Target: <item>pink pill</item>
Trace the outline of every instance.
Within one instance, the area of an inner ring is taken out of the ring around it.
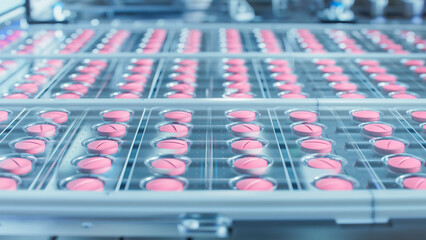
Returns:
[[[403,153],[405,150],[405,144],[397,140],[385,139],[383,140],[379,140],[374,143],[374,148],[378,153],[383,154],[396,154]]]
[[[349,81],[349,77],[347,75],[339,74],[333,74],[329,75],[325,77],[327,81],[332,82],[345,82]]]
[[[380,118],[380,113],[375,111],[365,110],[359,110],[361,111],[356,111],[352,113],[352,116],[354,120],[362,122],[369,122],[378,121]]]
[[[98,126],[96,129],[99,135],[103,136],[114,137],[121,137],[125,135],[127,129],[125,125],[121,124],[105,124]]]
[[[330,141],[319,139],[310,139],[302,141],[300,145],[302,150],[309,153],[327,153],[331,152],[332,148],[332,144]]]
[[[296,135],[301,136],[309,136],[314,137],[321,136],[322,132],[322,127],[314,124],[298,124],[293,127],[293,131]]]
[[[377,82],[395,82],[397,81],[397,77],[393,75],[385,74],[378,74],[373,77],[373,79]]]
[[[7,111],[0,110],[0,122],[3,122],[7,120],[9,116],[9,112]]]
[[[416,67],[414,70],[415,73],[420,74],[426,74],[426,67]]]
[[[252,95],[248,93],[241,92],[238,92],[234,93],[226,95],[227,97],[232,98],[253,98],[253,95]]]
[[[154,64],[154,60],[152,59],[133,59],[131,62],[136,65],[140,65],[151,66]]]
[[[104,189],[104,183],[100,179],[92,178],[78,178],[70,181],[66,183],[65,187],[69,190],[74,191],[103,191]]]
[[[226,61],[225,59],[225,64],[232,65],[240,65],[240,66],[245,64],[245,60],[243,59],[227,59]]]
[[[43,75],[39,75],[37,74],[35,75],[30,75],[25,77],[25,80],[28,81],[40,84],[45,84],[47,81],[48,79],[49,78]]]
[[[191,122],[192,118],[192,114],[190,112],[182,111],[170,111],[164,114],[164,118],[169,121],[172,121],[180,123],[186,123]]]
[[[98,76],[100,74],[101,70],[98,68],[93,66],[89,66],[85,67],[83,66],[78,68],[78,72],[88,74],[92,74],[96,76]]]
[[[367,98],[363,95],[358,93],[344,93],[339,95],[340,98],[355,99],[362,99]]]
[[[0,190],[4,190],[13,191],[17,189],[17,186],[18,184],[16,180],[12,178],[4,177],[0,177]]]
[[[90,84],[93,84],[96,80],[95,76],[89,75],[91,74],[75,74],[77,75],[73,75],[71,78],[73,81],[82,82]]]
[[[195,87],[190,84],[184,83],[174,83],[170,85],[167,86],[172,90],[179,91],[179,92],[192,93],[195,91]]]
[[[194,67],[198,66],[198,61],[189,59],[184,59],[179,61],[176,63],[180,65],[191,66],[196,66]]]
[[[105,69],[108,65],[107,61],[103,60],[88,60],[90,61],[86,61],[85,63],[90,66],[95,66],[99,68],[100,69]]]
[[[248,72],[248,71],[247,67],[243,66],[231,66],[227,68],[226,67],[225,71],[231,73],[237,73],[244,74]]]
[[[179,93],[174,93],[167,95],[167,98],[185,99],[195,98],[194,97],[194,96],[188,93],[182,92],[177,92]]]
[[[226,88],[231,89],[237,90],[239,92],[249,92],[251,89],[251,85],[249,83],[243,82],[237,82],[233,83],[226,85]]]
[[[129,82],[133,82],[146,83],[147,81],[147,77],[145,75],[139,74],[130,74],[132,75],[125,76],[124,79]]]
[[[55,135],[56,131],[56,129],[54,125],[48,124],[34,124],[36,125],[32,125],[26,128],[26,130],[28,134],[33,136],[48,137]]]
[[[264,146],[261,141],[249,139],[241,139],[243,140],[238,140],[234,142],[231,144],[232,150],[238,153],[257,154],[261,153],[263,149]]]
[[[317,114],[313,112],[307,111],[294,111],[289,114],[289,116],[291,121],[298,122],[303,121],[301,122],[311,123],[316,121],[317,119]]]
[[[27,99],[29,98],[28,95],[20,93],[11,93],[13,94],[9,94],[5,96],[4,95],[4,99]]]
[[[290,65],[288,64],[290,63],[286,60],[279,59],[276,59],[272,60],[266,62],[270,65],[286,66]]]
[[[415,95],[407,93],[394,93],[396,94],[392,94],[391,97],[397,99],[416,99],[417,97]]]
[[[129,111],[119,110],[115,110],[113,111],[109,111],[102,114],[104,120],[106,121],[121,122],[125,122],[129,121],[131,114]]]
[[[106,157],[96,156],[94,157],[89,157],[78,161],[77,166],[80,172],[91,174],[102,174],[110,170],[111,168],[112,163],[111,159],[110,159]]]
[[[274,189],[274,184],[271,182],[267,180],[259,178],[244,178],[246,179],[239,180],[235,185],[235,186],[238,190],[253,191],[273,191]]]
[[[393,129],[392,127],[386,124],[373,123],[371,124],[364,125],[363,130],[365,134],[376,137],[383,137],[392,135]]]
[[[247,122],[254,121],[256,117],[256,113],[252,111],[244,110],[241,110],[237,111],[233,111],[227,114],[227,116],[230,120],[234,121]]]
[[[242,173],[246,173],[254,175],[260,175],[264,174],[267,170],[268,165],[268,161],[260,157],[250,156],[248,157],[244,157],[236,159],[233,163],[234,168],[239,172]]]
[[[55,99],[79,99],[82,97],[79,94],[75,93],[61,93],[63,94],[59,94],[55,96]]]
[[[4,172],[5,172],[17,175],[23,175],[29,173],[32,169],[32,162],[29,160],[25,158],[16,157],[14,158],[8,158],[1,161],[0,162],[0,169]]]
[[[295,84],[287,83],[285,84],[281,84],[276,86],[276,88],[282,91],[290,92],[293,93],[300,93],[302,88],[301,87],[301,86]]]
[[[128,91],[140,93],[143,92],[144,88],[144,87],[143,83],[133,82],[129,82],[131,83],[126,83],[119,86],[120,89],[124,91]]]
[[[338,66],[324,66],[319,69],[324,73],[341,73],[343,72],[343,68]]]
[[[42,67],[37,69],[33,72],[40,74],[43,74],[48,76],[52,76],[56,74],[56,68],[52,67]]]
[[[170,175],[173,176],[185,174],[186,164],[184,161],[174,158],[160,158],[162,159],[157,159],[151,162],[151,166],[157,171],[162,174]]]
[[[293,71],[292,70],[290,67],[284,66],[277,66],[269,68],[270,71],[274,73],[278,73],[289,74]]]
[[[319,180],[315,182],[315,187],[321,190],[334,191],[344,191],[353,190],[353,184],[351,181],[335,177],[331,177],[333,178],[327,178],[319,179]]]
[[[70,84],[63,87],[64,90],[68,91],[75,92],[85,95],[88,91],[88,86],[83,85],[83,84],[76,83],[74,84]]]
[[[370,74],[376,73],[377,74],[382,74],[386,73],[386,69],[382,67],[376,66],[370,66],[365,68],[364,67],[364,71]]]
[[[146,189],[152,191],[183,191],[185,186],[183,182],[176,179],[168,178],[157,178],[146,183],[145,186]]]
[[[278,75],[273,77],[274,80],[279,81],[284,81],[288,83],[293,83],[297,82],[298,78],[296,75],[288,74],[280,74]]]
[[[346,82],[342,82],[344,83],[337,83],[333,85],[333,89],[336,91],[356,91],[357,89],[357,85],[352,83]]]
[[[340,161],[331,158],[323,157],[319,157],[321,158],[316,158],[310,159],[307,163],[309,167],[319,169],[331,170],[335,173],[339,173],[341,170],[342,165]]]
[[[158,148],[166,151],[172,154],[177,154],[181,155],[186,153],[188,150],[188,144],[185,140],[177,139],[165,139],[167,140],[162,140],[157,143],[156,146]]]
[[[137,99],[141,97],[138,94],[134,93],[122,93],[114,95],[114,98],[119,99]]]
[[[280,95],[281,98],[285,98],[298,99],[302,99],[307,98],[306,95],[304,95],[300,93],[297,93],[291,92],[289,93],[285,93]]]
[[[225,78],[227,81],[240,82],[247,82],[249,80],[248,76],[241,74],[233,74],[231,75],[225,77]]]
[[[186,83],[195,83],[197,79],[194,75],[186,74],[180,74],[176,76],[171,77],[174,79],[172,80],[174,80]]]
[[[403,64],[406,66],[423,66],[425,62],[422,60],[413,59],[409,60],[403,61]]]
[[[426,111],[415,111],[411,113],[412,120],[423,123],[424,122],[426,122]]]
[[[405,188],[419,190],[426,190],[426,178],[424,177],[408,177],[403,180],[402,184]]]
[[[119,145],[117,141],[111,140],[106,140],[96,140],[92,141],[87,144],[88,151],[95,154],[102,154],[106,155],[115,154],[118,150]]]
[[[397,157],[392,157],[388,159],[387,163],[389,168],[393,171],[403,173],[414,173],[420,171],[422,164],[422,162],[418,159],[413,157],[405,156],[395,156]]]
[[[31,154],[37,154],[42,153],[45,149],[45,143],[43,140],[37,139],[26,139],[16,142],[14,145],[14,147],[17,152]]]
[[[61,111],[49,111],[41,114],[40,115],[41,118],[48,119],[52,121],[53,122],[60,124],[66,122],[68,119],[68,113]]]
[[[335,65],[336,63],[337,62],[333,59],[320,59],[313,62],[317,65]]]
[[[149,66],[135,66],[131,68],[130,67],[130,72],[135,73],[143,74],[147,74],[147,75],[151,74],[152,70],[153,69]]]
[[[187,126],[180,124],[167,124],[159,127],[158,130],[174,137],[184,137],[188,135],[188,130],[189,130]]]
[[[404,92],[406,91],[406,87],[403,86],[403,85],[392,83],[388,84],[382,86],[383,91],[388,92],[388,93],[391,92]]]
[[[237,125],[233,125],[230,129],[232,132],[233,133],[238,136],[249,137],[255,137],[259,135],[261,130],[260,126],[255,124],[235,124]]]
[[[24,83],[22,84],[21,84],[15,87],[15,89],[20,90],[24,92],[29,94],[33,94],[37,92],[38,92],[39,88],[37,84],[35,83]]]

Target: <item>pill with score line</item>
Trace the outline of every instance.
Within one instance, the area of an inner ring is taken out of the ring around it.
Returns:
[[[375,111],[369,110],[360,110],[352,113],[352,116],[354,120],[362,122],[369,122],[378,121],[380,118],[380,113]]]
[[[60,124],[67,122],[68,118],[68,113],[63,111],[48,111],[46,112],[42,112],[44,113],[40,114],[40,117],[44,119],[47,119],[55,123]]]
[[[40,139],[25,139],[19,141],[14,144],[14,147],[17,152],[31,154],[37,154],[42,153],[45,149],[45,141],[44,141]]]
[[[390,125],[379,123],[370,123],[372,124],[367,124],[363,126],[363,129],[364,133],[370,136],[377,137],[383,137],[392,135],[393,129]]]
[[[420,171],[422,164],[422,162],[418,159],[414,157],[406,156],[394,156],[396,157],[392,157],[387,160],[387,164],[390,169],[395,172],[404,173],[414,173]]]
[[[189,128],[185,125],[181,124],[166,124],[158,127],[158,130],[163,133],[167,134],[168,136],[179,137],[184,137],[188,135]]]
[[[403,153],[405,150],[405,144],[402,142],[397,140],[389,139],[382,139],[384,140],[379,140],[374,142],[374,148],[376,151],[377,152],[381,154],[396,154]]]
[[[0,161],[0,171],[10,173],[16,175],[24,175],[28,173],[32,170],[32,161],[26,158],[20,157],[15,157],[11,158],[7,158],[3,160]]]
[[[163,114],[164,118],[169,121],[172,121],[180,123],[187,123],[192,121],[192,114],[189,112],[184,111],[180,111],[176,110],[177,111],[170,111]]]
[[[96,140],[89,142],[86,146],[89,152],[96,154],[100,154],[109,155],[114,154],[118,151],[119,145],[117,141],[105,139],[103,140]]]
[[[100,179],[94,178],[82,177],[84,178],[80,178],[74,179],[66,183],[65,187],[69,190],[74,191],[103,191],[104,189],[104,183]]]
[[[168,154],[175,154],[182,155],[187,153],[188,149],[188,144],[185,140],[179,139],[164,139],[166,140],[162,140],[156,143],[156,147],[161,150]]]
[[[310,153],[328,153],[332,151],[332,146],[333,146],[331,142],[327,140],[321,139],[309,139],[302,141],[300,144],[301,149],[305,152]]]
[[[130,120],[131,113],[129,111],[121,110],[112,110],[114,111],[109,111],[102,114],[102,116],[105,121],[120,122],[126,122]]]
[[[238,190],[253,191],[273,191],[274,187],[274,184],[271,182],[265,179],[259,178],[244,178],[246,179],[242,179],[236,182],[235,186]]]
[[[126,134],[126,130],[127,130],[126,126],[122,124],[115,123],[113,124],[104,124],[97,127],[96,130],[97,131],[99,135],[103,136],[114,137],[122,137]]]
[[[344,191],[353,190],[353,184],[351,181],[335,177],[331,178],[323,178],[316,181],[314,185],[319,189],[321,190],[334,191]]]
[[[185,173],[186,167],[186,163],[183,161],[179,159],[175,158],[162,158],[154,160],[150,163],[152,168],[154,169],[152,170],[161,174],[164,174],[172,176],[181,175]]]
[[[232,150],[237,153],[250,154],[259,154],[263,151],[264,145],[261,141],[256,140],[252,139],[240,139],[242,140],[237,140],[232,143],[231,144]]]
[[[323,129],[321,126],[313,124],[306,123],[302,124],[298,124],[292,127],[294,134],[295,134],[299,136],[309,136],[314,137],[321,136]]]
[[[110,170],[111,169],[112,161],[111,159],[106,157],[100,156],[95,156],[93,157],[89,157],[79,160],[76,165],[78,167],[79,171],[83,173],[94,174],[102,174]]]
[[[33,136],[48,137],[54,136],[56,132],[56,128],[54,125],[50,124],[37,124],[26,127],[26,130],[28,134]]]
[[[256,137],[260,134],[261,130],[261,128],[259,125],[255,124],[246,123],[244,124],[238,124],[231,126],[230,130],[234,135],[244,137]]]
[[[261,157],[253,156],[246,156],[248,157],[243,157],[239,158],[234,161],[233,162],[233,166],[237,172],[245,174],[257,175],[261,175],[265,173],[267,170],[269,162],[265,159]]]
[[[410,177],[406,177],[402,182],[403,187],[407,188],[408,189],[422,190],[426,190],[426,177],[417,176],[414,176]]]
[[[158,179],[154,179],[147,182],[144,187],[148,190],[153,191],[183,191],[185,186],[183,182],[179,180],[171,178],[156,178]]]
[[[326,157],[317,157],[319,158],[315,158],[308,160],[307,164],[309,167],[317,169],[330,170],[334,173],[339,173],[341,170],[342,165],[341,162],[335,159],[330,158]]]

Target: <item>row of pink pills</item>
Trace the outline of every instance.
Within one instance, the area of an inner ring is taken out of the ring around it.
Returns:
[[[96,175],[107,173],[111,169],[113,162],[111,155],[113,155],[119,151],[119,142],[117,139],[125,136],[127,132],[127,127],[124,123],[129,121],[131,116],[131,112],[124,110],[111,110],[100,113],[105,122],[93,125],[93,129],[101,138],[92,139],[83,144],[91,155],[80,157],[76,159],[72,162],[81,173],[88,174],[98,174]],[[71,177],[71,180],[67,181],[64,185],[66,189],[74,191],[103,191],[105,183],[106,182],[95,176],[90,177]]]
[[[18,63],[13,60],[0,60],[0,78],[4,76],[9,74],[18,67]]]
[[[273,31],[268,29],[254,29],[253,31],[257,44],[258,48],[259,46],[260,51],[267,53],[278,53],[282,52],[282,50],[279,41],[276,37]]]
[[[78,52],[95,34],[95,30],[87,29],[83,30],[79,29],[69,37],[70,38],[65,39],[64,44],[61,45],[59,50],[58,51],[59,54],[69,54]]]
[[[157,129],[159,134],[166,137],[154,143],[157,150],[166,155],[158,157],[146,162],[151,171],[159,175],[160,176],[146,178],[150,180],[144,181],[143,188],[152,191],[183,191],[187,184],[180,178],[174,177],[185,173],[186,169],[190,163],[184,156],[188,153],[189,149],[188,142],[185,138],[189,136],[189,128],[188,124],[192,121],[192,113],[184,110],[172,110],[162,113],[163,118],[168,122],[158,124]]]
[[[328,32],[328,36],[338,44],[339,48],[349,53],[356,54],[360,54],[364,53],[364,52],[354,39],[349,36],[345,31],[339,30],[331,30]]]
[[[93,53],[104,54],[109,54],[117,52],[122,48],[123,44],[127,39],[130,35],[130,32],[126,30],[110,30],[102,40],[101,39],[102,43],[97,44],[95,49],[92,51]]]
[[[364,60],[359,60],[355,61],[362,67],[362,69],[365,73],[369,74],[372,79],[383,89],[383,91],[387,92],[391,98],[404,99],[412,99],[418,97],[414,93],[406,92],[408,87],[401,84],[397,83],[397,76],[393,75],[387,73],[387,69],[384,67],[382,67],[378,61],[370,59],[362,59]]]
[[[426,134],[426,111],[423,111],[419,110],[417,111],[413,111],[409,114],[411,114],[412,121],[413,120],[420,123],[423,130],[423,133]]]
[[[316,112],[308,110],[295,110],[288,113],[290,121],[295,122],[292,126],[293,135],[294,134],[303,138],[296,141],[303,152],[316,155],[312,155],[307,158],[306,165],[311,168],[327,170],[337,174],[341,172],[342,164],[341,157],[333,155],[327,155],[332,152],[333,144],[329,139],[321,137],[323,133],[323,127],[319,124],[316,123],[318,116]],[[315,180],[313,184],[317,188],[321,190],[337,191],[346,190],[353,190],[354,185],[352,181],[340,175],[326,175]]]
[[[357,93],[358,88],[357,84],[351,83],[348,76],[343,73],[344,69],[341,67],[336,65],[336,61],[333,59],[318,59],[313,62],[320,67],[318,67],[324,74],[324,78],[331,83],[329,84],[336,93],[338,97],[343,98],[365,98],[366,96],[358,91]]]
[[[278,59],[266,59],[265,62],[269,65],[268,68],[271,74],[271,77],[277,82],[273,85],[280,91],[279,96],[282,98],[293,98],[302,99],[307,97],[307,94],[302,92],[302,86],[297,83],[298,77],[292,73],[293,71],[289,64],[288,60]]]
[[[401,31],[397,33],[400,37],[409,43],[414,45],[416,48],[421,50],[422,51],[426,51],[426,39],[422,38],[423,37],[419,35],[412,31]]]
[[[403,58],[402,63],[406,66],[416,74],[423,78],[426,83],[426,70],[425,61],[423,60],[413,59],[407,60],[409,59],[404,59]]]
[[[250,92],[251,88],[251,84],[249,82],[248,69],[246,65],[244,59],[223,59],[224,67],[225,72],[224,77],[227,82],[224,84],[225,90],[224,97],[231,98],[253,98],[254,94]]]
[[[156,53],[160,52],[162,48],[167,35],[167,31],[164,29],[148,29],[144,36],[141,40],[137,49],[136,50],[137,53],[148,53],[146,54]]]
[[[327,52],[324,48],[323,44],[322,44],[318,41],[316,37],[310,30],[306,29],[297,29],[296,32],[296,39],[297,41],[300,45],[306,52],[315,53],[325,53]]]
[[[167,84],[167,88],[173,91],[166,93],[166,98],[191,98],[195,97],[195,90],[197,78],[198,60],[188,59],[175,59],[176,65],[172,67],[174,73],[170,74],[173,81]]]
[[[179,42],[177,48],[177,52],[187,54],[198,53],[200,50],[202,43],[202,38],[203,34],[202,31],[195,29],[182,29],[180,35]]]
[[[0,51],[7,48],[11,45],[15,43],[21,39],[25,34],[25,32],[21,30],[9,30],[4,34],[0,35]]]
[[[387,34],[385,34],[378,30],[374,30],[372,29],[370,30],[363,30],[362,33],[374,43],[378,45],[379,47],[388,52],[396,54],[406,54],[409,52],[405,50],[404,50],[402,45],[400,44],[395,43],[392,39],[389,38]]]
[[[48,139],[54,137],[59,126],[67,121],[68,113],[63,111],[45,111],[38,113],[39,117],[45,121],[25,126],[24,131],[30,136],[12,141],[11,146],[18,153],[27,155],[19,155],[13,154],[5,158],[0,161],[0,170],[3,172],[14,175],[12,177],[8,176],[9,177],[1,176],[0,179],[0,190],[16,190],[20,182],[18,177],[14,176],[23,176],[29,173],[33,170],[33,165],[36,160],[38,155],[42,154],[45,150],[45,146],[49,143]]]
[[[50,30],[48,31],[42,31],[35,34],[32,39],[27,39],[25,43],[18,46],[18,50],[12,50],[12,54],[21,54],[19,55],[35,54],[40,53],[52,43],[55,39],[55,31]]]
[[[239,173],[244,174],[243,176],[237,177],[233,185],[235,189],[249,191],[271,191],[275,189],[276,185],[271,179],[260,177],[266,173],[271,162],[260,155],[266,146],[266,142],[256,138],[261,134],[262,130],[261,126],[254,122],[258,114],[256,112],[248,110],[235,110],[226,113],[228,120],[234,123],[229,129],[232,134],[239,138],[232,140],[231,145],[232,151],[237,154],[245,154],[232,158],[232,167]]]
[[[25,75],[23,80],[16,83],[11,90],[11,91],[4,96],[5,99],[27,99],[36,95],[42,88],[44,84],[45,86],[48,82],[57,72],[63,65],[63,60],[57,59],[51,59],[49,60],[44,60],[40,63],[37,63],[33,68],[29,74]],[[16,66],[16,62],[14,65]]]
[[[226,53],[240,53],[243,51],[243,47],[241,39],[241,36],[238,29],[227,29],[221,28],[219,31],[220,51]]]
[[[150,59],[132,59],[130,64],[127,69],[131,73],[127,73],[123,75],[123,81],[117,84],[117,87],[120,91],[113,94],[113,98],[127,98],[132,99],[140,98],[145,88],[148,79],[152,72],[152,68],[154,64],[154,60]]]

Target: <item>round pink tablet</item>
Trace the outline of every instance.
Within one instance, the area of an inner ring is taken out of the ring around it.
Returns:
[[[133,62],[132,63],[137,65],[141,65],[152,66],[154,62],[154,60],[152,59],[135,59],[131,61]]]
[[[274,80],[279,81],[284,81],[288,83],[293,83],[297,82],[298,78],[296,75],[288,74],[280,74],[278,75],[273,77]]]
[[[178,93],[174,93],[167,95],[167,98],[185,99],[195,98],[194,97],[194,96],[188,93],[182,92],[176,92]]]
[[[143,92],[144,88],[144,87],[143,83],[135,82],[129,82],[131,83],[126,83],[119,86],[120,89],[124,91],[138,92],[139,93]]]
[[[29,160],[25,158],[17,157],[13,157],[15,158],[8,158],[1,161],[0,162],[0,169],[4,172],[6,172],[17,175],[22,175],[26,174],[32,170],[32,162]]]
[[[335,65],[336,63],[337,62],[333,59],[320,59],[313,62],[317,65]]]
[[[169,121],[172,121],[180,123],[186,123],[191,122],[192,118],[192,114],[190,112],[182,111],[170,111],[164,114],[164,118]]]
[[[259,135],[261,130],[260,126],[259,125],[247,123],[248,124],[238,124],[234,125],[230,128],[232,132],[236,135],[241,136],[246,136],[255,137]]]
[[[94,157],[89,157],[78,161],[77,166],[79,170],[80,171],[84,173],[93,174],[101,174],[106,172],[110,170],[111,168],[112,162],[110,158],[100,156],[96,156]]]
[[[183,174],[185,173],[186,165],[184,161],[174,158],[161,158],[155,160],[151,162],[151,166],[155,169],[161,172],[161,173],[174,176]]]
[[[232,83],[228,85],[226,85],[226,88],[230,89],[234,89],[240,92],[249,92],[251,89],[251,85],[249,83],[243,82],[234,82],[236,83]]]
[[[386,124],[374,123],[370,123],[372,124],[367,124],[363,126],[363,131],[368,135],[376,137],[383,137],[392,135],[393,129],[392,127]]]
[[[397,81],[397,77],[393,75],[385,74],[378,74],[374,76],[373,79],[378,82],[395,82]]]
[[[343,68],[338,66],[324,66],[320,68],[321,71],[325,73],[341,73],[343,72]]]
[[[378,61],[374,60],[362,60],[358,62],[359,65],[364,66],[378,66],[380,65]]]
[[[177,64],[181,65],[185,65],[198,66],[198,62],[197,60],[187,59],[183,59],[177,62]]]
[[[392,98],[401,99],[416,99],[417,97],[415,95],[407,93],[396,93],[391,95]]]
[[[421,122],[421,123],[426,122],[426,111],[413,111],[411,114],[411,116],[414,121]]]
[[[250,157],[245,157],[239,158],[233,162],[233,166],[238,170],[243,172],[247,172],[251,174],[261,175],[262,174],[267,170],[268,165],[268,161],[261,157],[249,156]]]
[[[336,91],[356,91],[357,89],[357,85],[352,83],[346,82],[342,82],[344,83],[338,83],[333,85],[333,89]]]
[[[301,86],[294,84],[288,83],[284,83],[286,84],[281,84],[276,86],[276,88],[282,91],[284,91],[294,93],[300,93],[302,88]]]
[[[103,140],[95,140],[88,143],[86,147],[87,147],[89,152],[97,154],[102,154],[106,155],[115,154],[118,150],[119,145],[117,141],[105,139]]]
[[[27,99],[29,98],[28,95],[21,93],[13,93],[9,94],[3,97],[6,99]]]
[[[379,74],[379,73],[383,74],[386,73],[386,69],[382,67],[376,66],[369,66],[371,67],[367,67],[363,70],[366,72],[371,74],[375,73]]]
[[[24,84],[19,84],[19,85],[15,87],[15,89],[20,90],[26,93],[33,94],[37,92],[38,92],[39,88],[37,84],[35,83],[22,83]]]
[[[37,74],[35,75],[30,75],[25,77],[25,80],[36,83],[41,84],[45,84],[47,82],[48,78],[46,76]]]
[[[420,171],[422,164],[422,162],[418,159],[413,157],[405,156],[395,156],[397,157],[392,157],[388,159],[387,163],[389,168],[394,171],[396,172],[407,173],[414,173]]]
[[[357,99],[362,99],[367,98],[363,95],[358,93],[352,93],[348,92],[350,93],[344,93],[339,95],[340,98]]]
[[[426,67],[416,67],[414,70],[415,73],[420,74],[426,74]]]
[[[271,182],[267,180],[259,178],[244,178],[246,179],[239,180],[235,185],[235,186],[238,190],[253,191],[273,191],[274,187],[274,184]]]
[[[109,111],[102,114],[104,120],[106,121],[121,122],[125,122],[129,121],[131,114],[130,112],[122,110],[115,110],[113,111]]]
[[[367,110],[359,110],[361,111],[356,111],[352,113],[353,119],[357,121],[365,122],[369,122],[378,121],[380,118],[380,113],[375,111]]]
[[[333,178],[322,178],[315,182],[315,187],[316,187],[321,190],[334,191],[344,191],[353,190],[353,184],[351,181],[335,177],[331,177]]]
[[[396,140],[389,139],[385,139],[383,140],[379,140],[374,143],[374,148],[378,153],[385,154],[396,154],[403,153],[405,150],[405,145],[403,142]]]
[[[323,157],[318,157],[320,158],[315,158],[311,159],[307,162],[308,166],[313,168],[320,169],[324,169],[331,170],[335,173],[339,173],[341,170],[342,165],[340,161],[331,158]]]
[[[158,129],[160,132],[164,132],[170,134],[175,137],[184,137],[188,135],[188,127],[184,125],[180,124],[167,124],[159,127]]]
[[[225,77],[225,78],[227,81],[242,82],[247,82],[249,80],[247,75],[241,74],[236,73],[238,74],[233,74]]]
[[[96,129],[99,135],[103,136],[114,137],[121,137],[125,135],[127,130],[125,125],[121,124],[105,124],[98,126]]]
[[[299,125],[295,125],[293,128],[294,133],[299,136],[307,136],[316,137],[321,135],[323,130],[322,127],[314,124],[297,124]]]
[[[106,68],[108,64],[107,61],[98,59],[99,60],[90,60],[85,63],[90,66],[95,66],[101,69],[105,69]]]
[[[71,78],[73,81],[82,82],[90,84],[92,84],[95,82],[96,78],[93,76],[89,74],[78,74],[76,75],[71,77]]]
[[[188,144],[185,140],[177,139],[167,139],[159,141],[156,145],[156,147],[160,149],[166,150],[171,153],[174,154],[180,154],[178,155],[185,154],[188,150]]]
[[[227,114],[228,118],[233,121],[247,122],[254,121],[256,117],[256,113],[252,111],[246,110],[240,110],[238,111],[233,111]]]
[[[255,154],[259,154],[263,149],[264,146],[263,145],[261,141],[250,139],[241,139],[243,140],[238,140],[232,143],[231,146],[233,150],[239,153]]]
[[[425,62],[422,60],[413,59],[409,60],[403,61],[404,65],[409,66],[423,66]]]
[[[391,92],[405,92],[407,88],[402,85],[394,83],[390,83],[382,86],[383,91],[388,92],[388,93]]]
[[[226,59],[225,64],[234,65],[243,65],[245,64],[245,60],[243,59],[228,59],[230,60],[227,60]]]
[[[66,122],[68,119],[68,113],[61,111],[49,111],[41,114],[40,115],[41,118],[48,119],[52,121],[53,122],[60,124]]]
[[[61,93],[63,94],[59,94],[55,96],[55,99],[79,99],[82,97],[79,94],[75,93]]]
[[[14,145],[14,147],[17,152],[31,154],[38,154],[44,151],[45,149],[45,141],[38,139],[27,139],[16,142]]]
[[[7,120],[9,116],[9,112],[8,111],[4,111],[0,110],[0,122],[3,122]]]
[[[329,75],[325,77],[327,81],[332,82],[345,82],[349,81],[349,77],[347,75],[339,74],[333,74]]]
[[[411,189],[422,190],[426,190],[426,178],[424,177],[408,177],[403,180],[402,185],[406,188]]]
[[[183,182],[176,179],[168,178],[159,178],[151,180],[145,184],[145,188],[148,190],[153,191],[183,191],[185,186]]]
[[[26,128],[26,130],[28,134],[33,136],[48,137],[55,135],[56,131],[56,129],[54,125],[48,124],[34,124],[36,125],[32,125]]]
[[[88,91],[88,86],[86,86],[82,84],[78,83],[73,83],[75,84],[70,84],[66,86],[63,87],[64,90],[68,91],[75,92],[85,95]]]
[[[17,189],[17,186],[18,184],[16,180],[12,178],[4,177],[0,177],[0,190],[7,190],[12,191]]]
[[[294,111],[289,114],[289,116],[291,121],[297,122],[301,121],[309,123],[315,122],[317,119],[317,114],[313,112],[307,111]]]
[[[104,189],[104,182],[99,179],[94,178],[90,178],[86,177],[88,178],[80,178],[74,179],[66,183],[65,187],[69,190],[76,191],[103,191]]]
[[[279,59],[276,59],[272,60],[266,62],[270,65],[274,65],[285,66],[289,65],[289,62],[287,60]]]
[[[124,79],[129,82],[135,82],[146,83],[147,81],[147,77],[145,75],[139,74],[130,74],[132,75],[125,76]]]
[[[321,139],[309,139],[301,142],[300,145],[302,150],[309,153],[327,153],[331,152],[332,148],[332,144],[330,141]]]
[[[90,74],[94,74],[92,75],[98,76],[100,74],[101,70],[99,68],[92,66],[88,66],[86,67],[82,66],[78,68],[78,72],[83,73]]]

